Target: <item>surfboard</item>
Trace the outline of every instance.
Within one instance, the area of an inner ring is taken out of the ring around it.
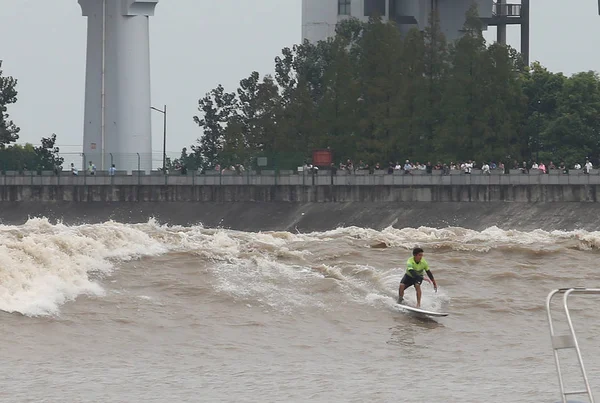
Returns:
[[[397,304],[398,309],[403,309],[412,312],[434,317],[444,317],[449,315],[449,313],[441,312],[437,312],[425,310],[420,308],[416,308],[408,305],[401,304]]]

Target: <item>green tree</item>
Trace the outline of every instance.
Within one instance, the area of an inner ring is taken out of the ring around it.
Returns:
[[[20,128],[16,126],[12,120],[9,120],[9,116],[7,112],[7,106],[16,102],[18,93],[16,89],[17,84],[17,80],[12,77],[3,75],[2,66],[3,61],[0,59],[0,149],[4,149],[6,145],[15,142],[19,137],[18,135]]]
[[[398,157],[414,161],[422,161],[427,158],[430,151],[430,126],[425,118],[430,107],[427,92],[427,83],[425,57],[425,45],[423,33],[416,29],[411,29],[404,39],[402,58],[400,66],[401,72],[397,85],[399,86],[399,105],[402,117],[401,121],[396,130],[395,145],[394,149]]]
[[[419,104],[424,106],[420,112],[421,125],[425,128],[427,139],[425,146],[430,153],[434,148],[435,140],[434,136],[443,119],[442,110],[442,102],[445,88],[448,78],[450,65],[449,64],[450,55],[447,41],[441,29],[438,11],[432,11],[429,17],[429,24],[423,31],[424,49],[423,62],[424,64],[423,89],[417,97],[426,99],[424,101],[420,100]],[[434,158],[439,161],[439,155],[432,156],[428,155],[428,160]]]
[[[278,128],[279,117],[281,113],[281,101],[279,93],[279,89],[274,80],[271,76],[265,76],[261,82],[258,78],[258,73],[254,72],[250,77],[242,81],[238,90],[238,95],[241,113],[239,117],[243,127],[245,139],[250,146],[256,149],[270,152],[279,151],[285,147],[286,139],[281,137]]]
[[[445,159],[474,160],[480,161],[491,157],[487,152],[485,145],[490,136],[489,125],[491,107],[488,102],[493,94],[489,94],[490,80],[489,72],[493,70],[491,60],[486,53],[486,47],[482,32],[482,23],[478,16],[476,7],[474,6],[468,11],[463,36],[451,47],[450,54],[451,65],[448,78],[446,82],[442,99],[443,115],[442,124],[437,126],[436,135],[436,153]]]
[[[314,111],[314,104],[308,93],[305,80],[297,74],[296,66],[300,63],[299,59],[300,48],[313,46],[306,41],[303,45],[297,45],[292,48],[284,48],[281,56],[276,57],[275,62],[275,80],[280,90],[281,113],[279,125],[279,130],[282,136],[287,139],[287,146],[293,149],[308,149],[307,142],[311,135],[316,122],[312,118]],[[241,123],[239,120],[232,123],[238,127]],[[239,127],[234,133],[240,131]]]
[[[529,157],[538,162],[544,161],[548,163],[556,158],[552,157],[561,146],[559,142],[550,139],[548,130],[550,125],[558,116],[558,111],[563,95],[563,89],[568,79],[561,73],[553,73],[549,71],[538,62],[534,62],[529,72],[521,75],[521,86],[527,99],[526,118],[522,128],[530,153]]]
[[[392,156],[390,151],[394,145],[403,143],[407,140],[400,130],[403,119],[402,91],[398,83],[402,83],[402,39],[399,31],[393,23],[383,23],[380,18],[372,17],[358,43],[361,49],[360,56],[358,60],[358,75],[360,79],[361,95],[361,106],[358,112],[359,118],[357,126],[359,131],[359,136],[356,142],[356,159],[362,159],[372,163],[382,158],[389,160]]]
[[[561,96],[558,101],[556,118],[549,124],[544,134],[547,145],[551,150],[556,162],[565,162],[570,166],[576,162],[583,163],[585,157],[597,158],[600,154],[600,80],[597,73],[589,71],[576,74],[569,78],[563,86]]]
[[[524,134],[523,127],[526,117],[527,98],[523,92],[521,81],[522,69],[521,57],[512,49],[506,46],[495,43],[486,49],[484,55],[488,62],[484,64],[484,84],[480,87],[482,95],[479,99],[484,100],[485,106],[482,111],[485,120],[481,121],[480,133],[479,137],[481,140],[478,145],[479,152],[476,156],[477,161],[488,160],[505,161],[508,156],[524,159],[530,154],[528,141]]]
[[[245,127],[239,115],[235,113],[229,120],[224,135],[225,141],[220,160],[223,166],[234,166],[241,163],[241,164],[245,165],[249,164],[259,151],[255,146],[254,148],[248,147],[248,143],[244,134]]]
[[[17,171],[22,172],[37,167],[35,149],[33,145],[28,143],[23,146],[16,144],[10,145],[0,149],[0,170],[4,171]]]
[[[306,41],[302,44],[294,47],[292,54],[287,60],[285,72],[292,79],[286,81],[292,85],[282,85],[281,74],[283,70],[278,70],[275,78],[280,88],[280,103],[278,132],[284,141],[279,143],[290,152],[302,154],[301,160],[314,148],[327,141],[327,129],[329,122],[325,123],[322,117],[325,113],[319,111],[319,107],[330,90],[324,77],[330,63],[333,41],[329,40],[313,44]]]
[[[220,85],[208,93],[198,103],[198,110],[203,113],[202,117],[196,116],[193,117],[194,122],[200,126],[203,131],[203,135],[198,141],[199,145],[192,148],[196,159],[202,158],[203,169],[213,168],[218,163],[219,155],[223,148],[225,127],[228,121],[236,109],[236,97],[235,93],[226,93],[222,85]]]
[[[60,150],[56,145],[56,134],[52,134],[50,137],[41,139],[41,146],[35,147],[34,152],[35,156],[35,160],[33,168],[39,171],[47,170],[58,171],[62,170],[62,165],[65,159],[59,156]]]
[[[311,148],[330,148],[341,156],[350,156],[355,154],[356,144],[358,138],[357,123],[358,100],[361,96],[360,85],[357,75],[356,63],[348,49],[353,43],[347,35],[339,35],[331,43],[327,50],[327,62],[321,79],[323,83],[323,96],[318,103],[311,108],[304,110],[299,120],[303,126],[312,125],[312,140],[308,143]],[[314,113],[314,118],[306,122],[306,116]],[[307,95],[306,90],[303,95]],[[307,149],[307,153],[311,151]]]
[[[193,150],[190,154],[185,146],[182,150],[180,158],[179,157],[180,164],[184,166],[189,170],[195,171],[203,167],[203,159],[201,154],[194,151]]]

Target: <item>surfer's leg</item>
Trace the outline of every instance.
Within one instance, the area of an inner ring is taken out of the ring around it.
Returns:
[[[414,286],[416,291],[417,300],[417,304],[416,307],[419,308],[420,308],[421,298],[422,295],[421,288],[420,284],[416,284],[415,282]]]
[[[400,282],[399,291],[399,295],[398,302],[399,304],[403,302],[403,297],[405,288],[406,288],[405,284],[401,283]]]
[[[399,304],[403,302],[403,298],[405,289],[410,287],[413,283],[412,278],[410,277],[405,274],[402,279],[399,286],[399,295],[398,302]]]

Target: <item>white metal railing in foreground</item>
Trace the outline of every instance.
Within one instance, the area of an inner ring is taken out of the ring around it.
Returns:
[[[568,297],[572,294],[593,294],[600,295],[600,288],[562,288],[550,292],[546,301],[546,306],[553,350],[559,381],[560,390],[563,403],[567,403],[567,396],[574,395],[587,395],[589,399],[590,403],[594,403],[594,400],[588,379],[583,362],[581,353],[569,311],[568,304]],[[558,350],[572,348],[576,351],[580,369],[585,385],[585,389],[565,391],[564,383],[559,360]],[[551,312],[551,306],[552,298],[559,294],[563,294],[563,306],[570,333],[560,335],[555,333]]]

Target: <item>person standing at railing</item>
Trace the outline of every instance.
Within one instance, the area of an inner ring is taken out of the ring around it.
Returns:
[[[559,167],[559,168],[562,172],[564,174],[568,174],[568,169],[566,167],[565,162],[561,162],[560,166]]]
[[[463,164],[461,167],[465,174],[471,174],[474,165],[473,163],[470,159],[468,162]]]
[[[450,175],[451,167],[447,164],[443,164],[442,170],[442,174],[446,176],[449,175]]]
[[[521,172],[524,174],[528,174],[529,172],[528,165],[527,167],[527,162],[525,161],[523,161],[521,169]]]
[[[586,162],[584,166],[584,173],[586,174],[590,174],[591,170],[592,168],[593,170],[593,164],[588,160],[590,159],[586,158]]]
[[[543,162],[539,162],[541,163],[538,166],[538,170],[542,172],[543,174],[547,173],[546,167],[544,163]]]
[[[115,164],[112,164],[110,168],[109,169],[109,176],[114,176],[116,171]]]
[[[406,160],[404,167],[404,173],[405,175],[408,174],[412,175],[411,169],[412,171],[412,167],[413,168],[409,160]]]

